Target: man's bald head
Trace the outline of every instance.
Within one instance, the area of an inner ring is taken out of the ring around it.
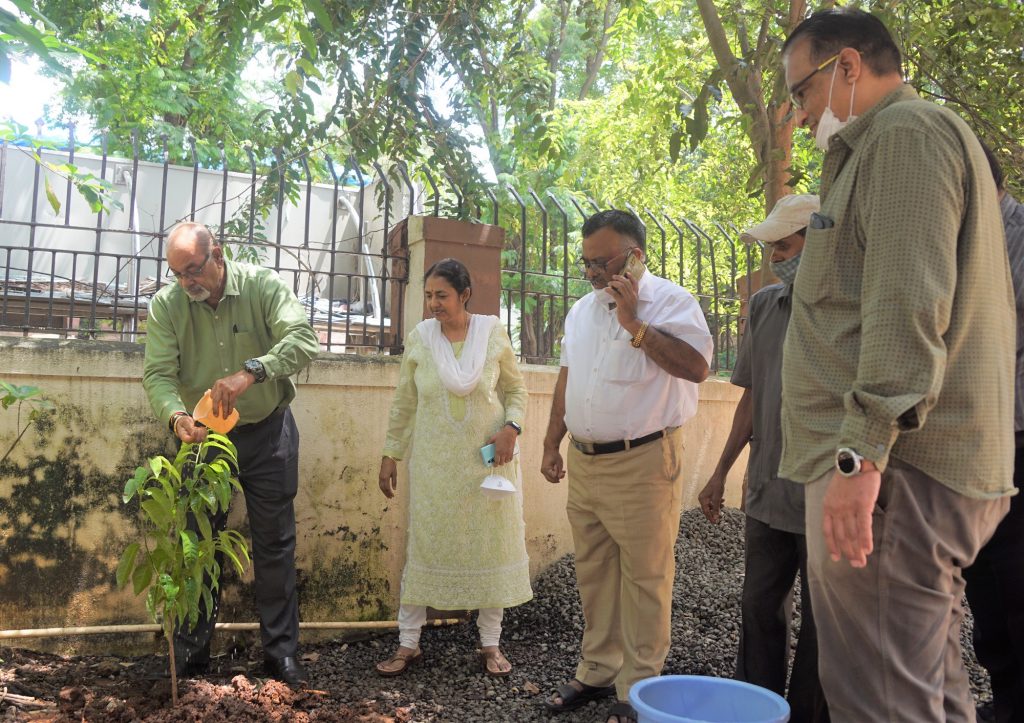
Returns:
[[[191,222],[177,224],[168,234],[167,245],[168,256],[174,249],[204,255],[217,245],[214,236],[205,225]]]

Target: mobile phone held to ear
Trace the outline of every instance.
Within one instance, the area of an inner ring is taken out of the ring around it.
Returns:
[[[646,269],[644,263],[639,259],[637,255],[630,253],[624,268],[624,273],[628,273],[631,279],[638,281]]]
[[[495,445],[492,443],[481,447],[480,451],[483,461],[486,466],[493,466],[495,455]]]

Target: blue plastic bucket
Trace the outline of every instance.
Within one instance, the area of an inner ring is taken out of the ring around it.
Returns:
[[[633,685],[629,693],[630,702],[638,714],[638,723],[786,723],[791,715],[788,703],[776,693],[748,683],[723,678],[675,675],[645,679]]]

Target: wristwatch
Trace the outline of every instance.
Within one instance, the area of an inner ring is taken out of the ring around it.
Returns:
[[[266,380],[266,371],[262,362],[254,358],[246,360],[243,364],[243,370],[253,375],[255,383],[259,384]]]
[[[518,436],[522,434],[522,427],[517,423],[513,421],[506,421],[504,426],[508,426],[513,428],[516,432]]]
[[[847,477],[853,477],[861,472],[862,464],[864,458],[851,448],[844,447],[837,449],[835,459],[835,466],[840,475]]]

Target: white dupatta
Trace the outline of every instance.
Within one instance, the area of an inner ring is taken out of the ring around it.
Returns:
[[[489,337],[494,325],[501,322],[497,316],[471,314],[469,325],[461,356],[456,359],[452,345],[442,332],[440,322],[435,319],[427,319],[419,323],[416,328],[420,336],[430,350],[442,382],[448,391],[460,397],[465,397],[473,391],[481,378],[486,356]]]

